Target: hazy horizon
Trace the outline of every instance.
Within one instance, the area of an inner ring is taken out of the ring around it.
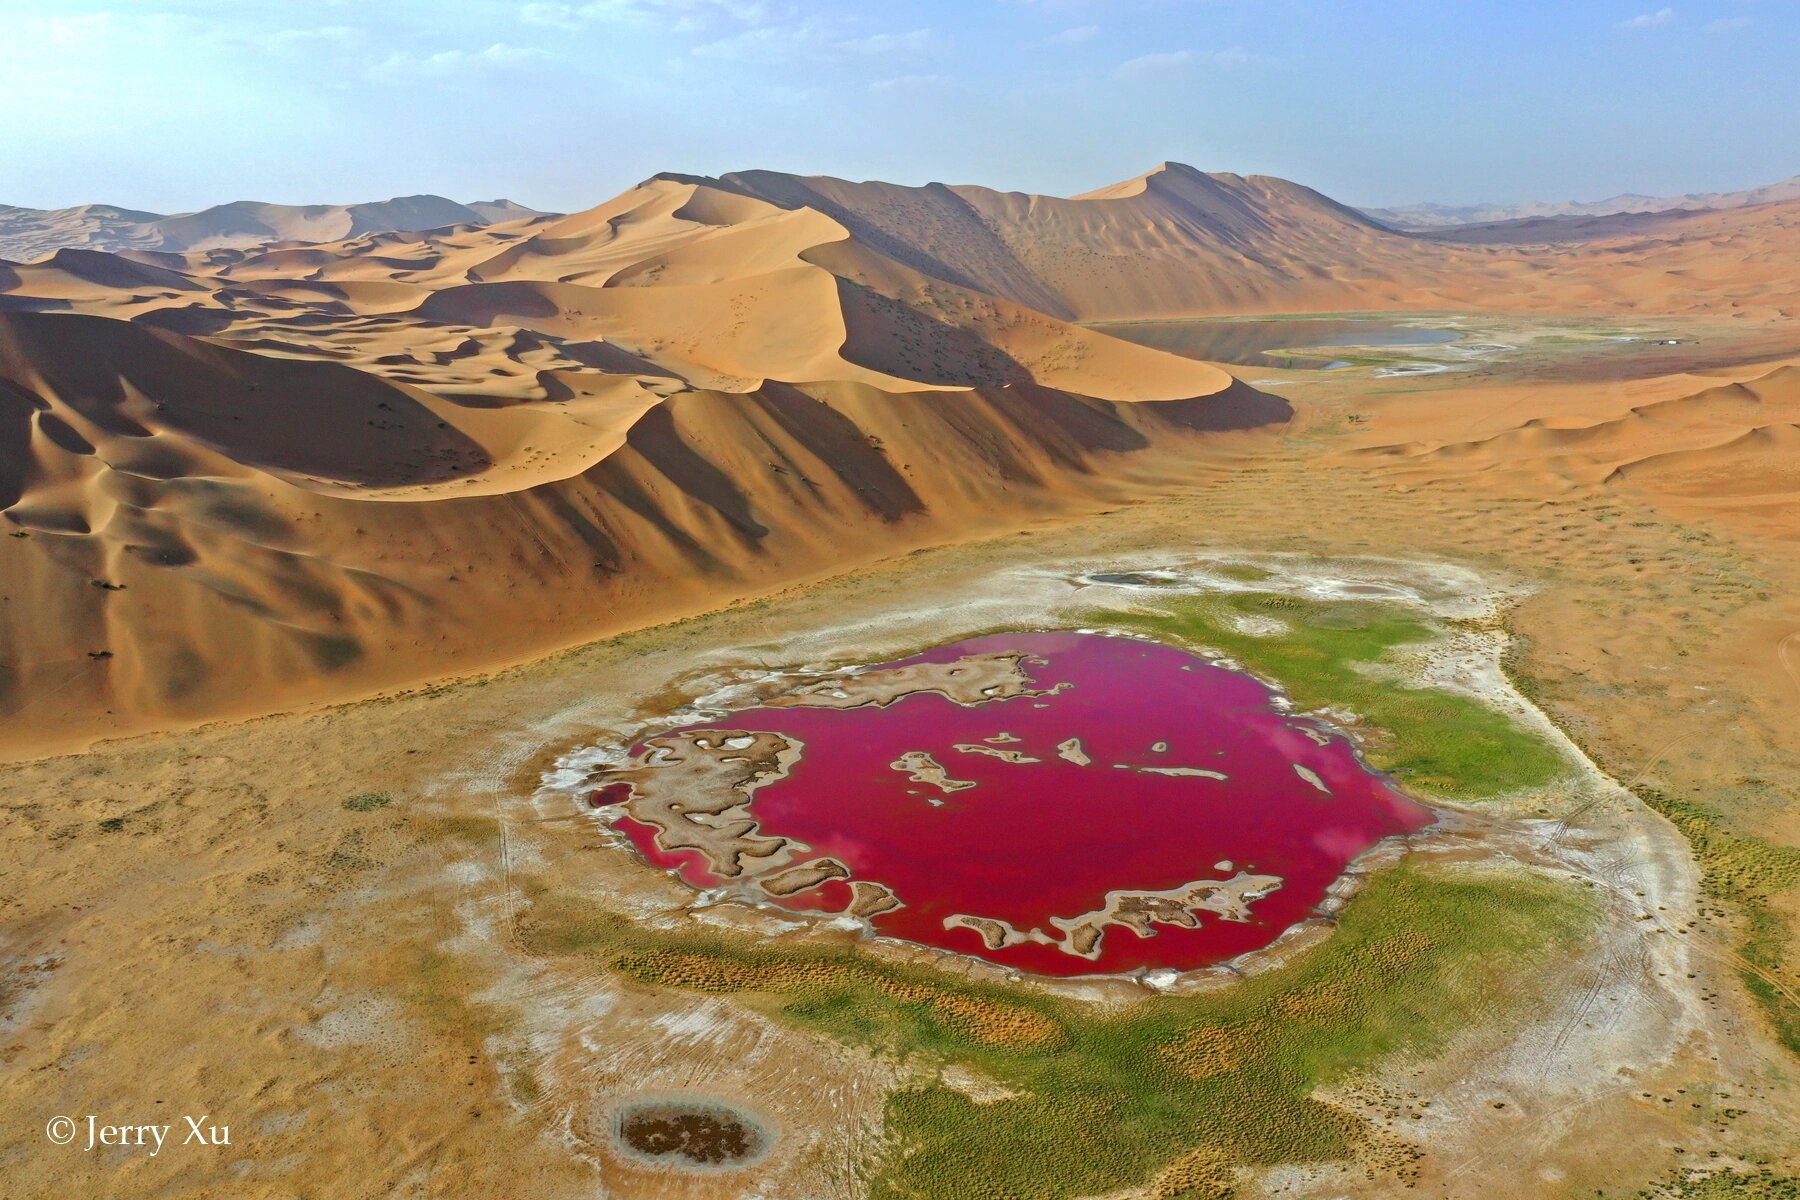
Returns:
[[[939,181],[1066,196],[1136,175],[1167,159],[1214,171],[1285,176],[1357,206],[1575,201],[1743,190],[1800,173],[1800,127],[1773,114],[1800,109],[1800,87],[1787,68],[1800,41],[1800,12],[1752,0],[1705,0],[1672,6],[1615,0],[1546,12],[1525,4],[1450,7],[1413,0],[1352,14],[1314,0],[1140,0],[1126,8],[1082,0],[999,0],[967,7],[925,0],[868,10],[844,3],[783,4],[748,0],[483,0],[449,9],[416,1],[240,6],[217,0],[14,0],[4,21],[16,52],[0,91],[10,111],[0,203],[47,209],[94,202],[168,213],[246,199],[292,204],[352,203],[427,192],[469,201],[503,196],[547,211],[587,208],[662,170],[709,175],[756,168],[917,184]]]
[[[0,205],[49,211],[94,204],[170,217],[240,203],[283,205],[293,207],[325,207],[387,202],[431,194],[463,205],[509,201],[546,213],[572,212],[594,207],[652,177],[647,176],[603,187],[589,203],[561,207],[537,205],[504,190],[484,195],[450,195],[432,192],[410,192],[342,198],[272,198],[260,196],[232,196],[181,209],[158,209],[102,198],[61,205],[20,204],[0,196]],[[1377,204],[1353,201],[1324,191],[1329,198],[1359,208],[1371,210],[1404,208],[1411,205],[1435,203],[1450,206],[1474,206],[1489,202],[1499,205],[1535,202],[1555,203],[1592,203],[1626,195],[1642,195],[1650,198],[1694,194],[1729,194],[1800,176],[1796,174],[1730,187],[1695,187],[1655,194],[1623,188],[1601,195],[1564,196],[1542,195],[1509,198],[1502,200],[1482,199],[1448,202],[1428,197]],[[1007,187],[988,180],[936,179],[904,180],[871,176],[867,181],[923,186],[934,183],[956,186],[979,186],[998,191],[1030,192],[1034,189]],[[1140,171],[1103,180],[1065,193],[1044,193],[1067,195],[1092,190],[1141,175],[1159,166],[1160,162]],[[1260,174],[1267,173],[1233,171],[1228,167],[1208,167],[1186,164],[1211,173]],[[764,167],[740,167],[714,173],[712,177],[750,170],[771,170]],[[828,176],[829,172],[798,170],[785,173],[802,176]],[[701,173],[671,169],[660,173],[697,176]],[[1306,179],[1287,176],[1290,181],[1313,187]]]

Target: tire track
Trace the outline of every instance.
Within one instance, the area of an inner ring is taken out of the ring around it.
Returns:
[[[1690,731],[1674,738],[1658,750],[1636,774],[1619,785],[1628,793],[1665,759],[1672,750],[1695,735],[1696,731]],[[1548,841],[1554,845],[1567,832],[1571,823],[1604,802],[1604,797],[1594,796],[1583,802],[1563,815],[1547,836]]]

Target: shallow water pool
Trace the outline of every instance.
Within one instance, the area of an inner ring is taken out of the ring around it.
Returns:
[[[1304,317],[1281,319],[1205,319],[1110,323],[1098,326],[1103,332],[1135,343],[1202,360],[1250,366],[1277,367],[1339,367],[1351,364],[1342,358],[1323,363],[1315,359],[1281,355],[1280,351],[1307,348],[1416,346],[1450,343],[1465,336],[1458,331],[1399,324],[1391,321],[1359,318]]]
[[[863,914],[877,932],[1043,974],[1072,975],[1205,967],[1266,945],[1313,912],[1348,862],[1383,838],[1419,830],[1434,816],[1364,765],[1344,736],[1321,723],[1281,712],[1274,694],[1256,678],[1160,642],[1088,633],[998,634],[945,646],[850,678],[918,681],[919,689],[863,704],[839,686],[675,731],[637,746],[635,764],[593,794],[646,858],[703,889],[782,879],[765,899],[799,911],[842,913],[875,883],[894,903]],[[935,671],[972,673],[1016,672],[996,698],[927,689]],[[703,752],[710,775],[694,773]]]

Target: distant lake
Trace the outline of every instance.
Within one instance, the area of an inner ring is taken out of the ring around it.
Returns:
[[[1276,319],[1213,318],[1106,323],[1093,326],[1100,331],[1134,343],[1196,359],[1248,366],[1279,367],[1317,367],[1316,357],[1300,358],[1275,352],[1301,349],[1430,345],[1457,341],[1465,335],[1459,331],[1421,327],[1365,318],[1305,317]]]

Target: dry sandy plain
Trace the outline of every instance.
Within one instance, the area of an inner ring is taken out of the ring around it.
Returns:
[[[1800,203],[1751,206],[1547,244],[1462,244],[1390,234],[1304,187],[1170,167],[1075,200],[773,176],[661,177],[585,214],[336,242],[160,255],[81,252],[0,267],[0,806],[1,1177],[10,1196],[239,1196],[1792,1196],[1800,1185],[1800,720]],[[1354,578],[1432,598],[1455,636],[1427,663],[1539,731],[1578,767],[1560,787],[1465,804],[1409,853],[1380,859],[1345,914],[1234,977],[1188,981],[1170,998],[1133,983],[1055,987],[695,895],[635,858],[564,793],[579,752],[772,669],[867,661],[1004,623],[1066,624],[1096,594],[1083,573],[1171,568],[1203,582],[1219,562],[1254,566],[1271,594]],[[1184,1042],[1183,1070],[1225,1090],[1191,1113],[1192,1143],[1007,1183],[1015,1146],[981,1141],[1064,1064],[1088,1023],[1270,984],[1265,1032],[1345,989],[1282,993],[1280,979],[1329,961],[1359,983],[1356,934],[1404,877],[1471,893],[1500,876],[1585,889],[1585,923],[1544,954],[1461,966],[1468,1012],[1383,1008],[1397,1028],[1341,1051],[1328,1012],[1294,1103],[1344,1150],[1282,1157],[1218,1131],[1278,1119],[1231,1103],[1260,1049]],[[1343,368],[1216,366],[1110,337],[1111,322],[1298,313],[1370,313],[1465,334],[1460,343],[1347,349]],[[694,1094],[741,1107],[775,1132],[767,1155],[738,1170],[689,1173],[622,1155],[608,1132],[622,1102]],[[229,1148],[54,1147],[44,1123],[87,1114],[134,1124],[205,1114],[233,1131]],[[857,1037],[802,1003],[836,989],[925,1038]],[[789,955],[730,968],[692,949],[693,929]],[[922,1128],[969,1153],[935,1166]],[[911,1097],[960,1098],[921,1125]]]

